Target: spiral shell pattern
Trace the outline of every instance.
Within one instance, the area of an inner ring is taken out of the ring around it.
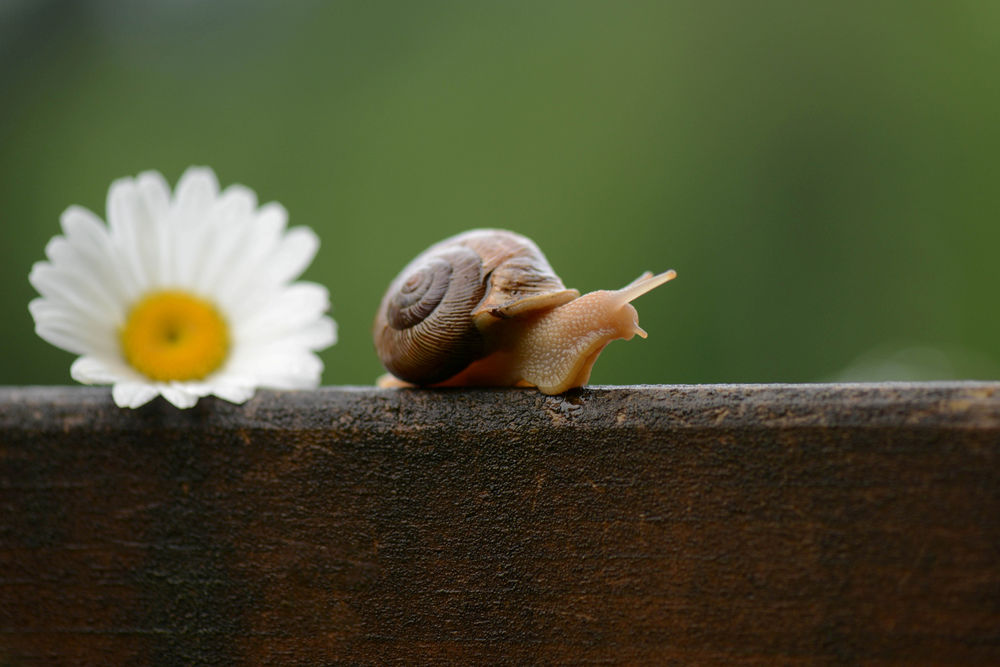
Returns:
[[[481,355],[482,337],[469,315],[472,310],[482,299],[486,289],[479,256],[468,248],[454,247],[412,263],[392,285],[383,300],[376,322],[376,348],[385,367],[398,378],[417,384],[430,384],[449,378]]]
[[[391,295],[386,313],[389,322],[393,329],[403,330],[418,324],[427,318],[438,306],[447,292],[453,271],[452,265],[444,258],[434,258],[408,276],[396,292]]]

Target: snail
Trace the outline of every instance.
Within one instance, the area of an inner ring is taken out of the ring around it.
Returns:
[[[657,275],[647,272],[621,290],[597,291],[581,296],[578,290],[566,288],[536,244],[522,235],[496,228],[467,231],[433,245],[410,262],[394,280],[382,300],[374,324],[374,345],[385,368],[392,374],[379,379],[379,386],[535,386],[545,394],[556,394],[586,384],[599,354],[610,341],[648,335],[638,325],[637,311],[629,302],[677,276],[673,269]]]

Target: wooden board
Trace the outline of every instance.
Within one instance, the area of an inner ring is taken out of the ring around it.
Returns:
[[[866,385],[754,385],[599,387],[550,398],[531,390],[393,390],[329,388],[314,392],[263,392],[243,407],[212,400],[181,412],[159,401],[137,411],[118,410],[104,388],[0,388],[0,665],[41,664],[491,664],[570,663],[633,664],[1000,663],[1000,382]]]

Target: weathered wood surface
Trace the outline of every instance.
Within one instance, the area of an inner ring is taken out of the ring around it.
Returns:
[[[160,401],[135,412],[116,409],[103,388],[0,388],[0,664],[141,664],[630,663],[1000,663],[1000,383],[941,384],[595,387],[558,398],[528,390],[422,391],[331,388],[309,393],[263,393],[243,407],[210,400],[182,413]]]

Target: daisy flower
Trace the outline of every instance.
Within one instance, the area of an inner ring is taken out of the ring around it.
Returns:
[[[258,207],[255,193],[237,184],[221,192],[214,172],[207,168],[190,168],[183,174],[173,195],[162,175],[152,171],[113,182],[107,197],[107,226],[91,211],[73,205],[60,216],[63,235],[54,237],[46,247],[47,260],[34,264],[28,279],[41,296],[28,304],[39,337],[78,356],[71,367],[71,377],[84,384],[111,384],[115,403],[133,409],[160,395],[179,408],[192,407],[201,396],[214,395],[237,404],[247,401],[258,387],[282,389],[315,388],[324,368],[316,352],[336,342],[336,323],[324,314],[330,305],[326,288],[310,282],[293,282],[311,262],[318,248],[318,237],[305,227],[286,229],[287,213],[277,202]]]

